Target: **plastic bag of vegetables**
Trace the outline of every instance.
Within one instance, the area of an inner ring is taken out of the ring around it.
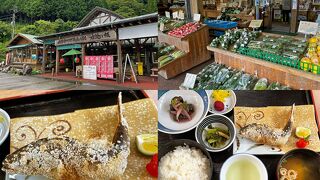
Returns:
[[[266,78],[263,78],[259,79],[254,88],[254,90],[266,90],[268,86],[268,80]]]

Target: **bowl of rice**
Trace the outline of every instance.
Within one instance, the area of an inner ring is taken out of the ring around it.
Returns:
[[[167,143],[160,146],[159,153],[159,180],[164,179],[168,180],[173,179],[197,179],[210,180],[212,176],[213,172],[213,167],[212,160],[210,154],[206,150],[204,146],[194,141],[186,139],[176,139],[178,140],[173,140]]]

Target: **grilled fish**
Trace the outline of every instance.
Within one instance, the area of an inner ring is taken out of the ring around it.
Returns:
[[[110,179],[122,175],[126,169],[127,163],[127,159],[130,153],[130,141],[128,131],[128,125],[125,118],[123,116],[123,109],[121,93],[120,92],[118,99],[118,116],[119,122],[113,140],[112,144],[111,144],[105,140],[92,139],[85,143],[69,137],[49,138],[40,139],[25,146],[7,156],[3,163],[3,170],[11,174],[40,175],[44,176],[50,179],[99,179]]]
[[[293,105],[291,111],[291,115],[287,123],[283,129],[280,129],[272,128],[264,124],[259,124],[255,123],[249,124],[241,128],[239,132],[240,136],[247,138],[255,142],[269,145],[274,146],[281,146],[287,143],[288,140],[291,135],[292,130],[293,122],[294,111],[295,105]]]

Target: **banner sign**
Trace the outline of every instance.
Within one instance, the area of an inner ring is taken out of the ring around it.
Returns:
[[[55,41],[55,45],[58,46],[72,44],[78,44],[94,42],[109,41],[118,39],[117,38],[116,31],[112,30],[108,31],[106,31],[91,33],[87,33],[80,35],[68,36],[61,39],[59,39]]]

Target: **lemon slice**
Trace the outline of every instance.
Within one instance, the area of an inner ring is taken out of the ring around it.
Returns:
[[[151,155],[149,156],[156,154],[158,151],[158,138],[157,134],[143,134],[136,136],[136,143],[139,151],[144,154],[147,155]]]
[[[297,127],[296,129],[296,133],[295,133],[297,137],[305,139],[303,138],[305,138],[309,137],[311,134],[311,130],[309,128],[301,127]]]

